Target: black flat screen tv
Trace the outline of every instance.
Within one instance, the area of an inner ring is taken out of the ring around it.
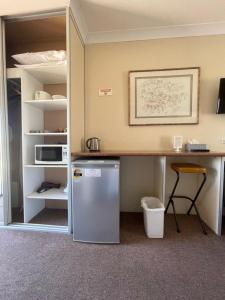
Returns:
[[[217,114],[225,114],[225,78],[222,78],[220,79],[219,92],[217,104]]]

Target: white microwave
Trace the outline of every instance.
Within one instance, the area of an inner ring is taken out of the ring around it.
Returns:
[[[57,144],[55,145],[35,145],[35,164],[67,164],[68,162],[68,145],[62,144]]]

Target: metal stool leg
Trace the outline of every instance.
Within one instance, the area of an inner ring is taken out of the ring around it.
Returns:
[[[197,208],[195,204],[192,203],[194,208],[195,208],[196,213],[200,224],[203,232],[206,236],[207,234],[207,232],[204,225],[202,220],[201,219],[200,215]]]
[[[165,213],[166,215],[169,207],[172,202],[172,199],[171,196],[168,202],[167,206],[165,210]]]
[[[180,233],[180,231],[176,215],[175,205],[174,204],[173,197],[179,181],[179,174],[180,173],[176,172],[177,176],[177,178],[173,189],[168,203],[166,208],[165,213],[166,214],[171,203],[172,205],[173,211],[176,227],[178,233]]]
[[[195,196],[189,209],[187,213],[189,215],[193,207],[194,206],[197,199],[206,181],[207,177],[205,173],[203,173],[203,180]]]
[[[206,173],[203,173],[203,180],[195,196],[189,209],[187,213],[189,215],[193,207],[194,207],[194,208],[196,212],[196,214],[200,223],[202,230],[205,235],[207,234],[205,227],[202,220],[201,219],[199,212],[196,205],[196,201],[205,183],[207,178]]]
[[[176,215],[175,204],[174,206],[174,201],[172,200],[171,202],[173,210],[174,216],[176,227],[177,232],[180,233],[180,231],[177,219]]]
[[[174,195],[175,191],[179,181],[179,174],[180,173],[176,172],[177,176],[177,178],[173,189],[168,203],[165,211],[165,215],[167,213],[169,206],[172,202],[173,200],[172,199]]]

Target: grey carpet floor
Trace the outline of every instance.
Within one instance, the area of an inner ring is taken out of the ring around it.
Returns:
[[[55,225],[62,226],[66,226],[68,225],[68,221],[67,210],[65,209],[53,209],[45,208],[28,223],[37,224]],[[12,210],[12,221],[14,222],[23,223],[24,221],[23,210],[18,208]]]
[[[6,300],[10,299],[21,300],[35,299],[40,300],[44,299],[109,300],[125,299],[129,300],[138,299],[224,299],[225,295],[225,236],[217,237],[211,231],[206,237],[202,233],[195,217],[191,216],[179,217],[180,224],[182,231],[181,235],[176,233],[173,220],[170,215],[166,219],[166,230],[164,239],[158,240],[150,240],[145,237],[141,216],[134,214],[122,215],[121,224],[121,245],[105,245],[85,244],[73,242],[71,236],[62,234],[15,231],[7,229],[0,230],[0,299]]]
[[[55,225],[62,226],[66,226],[68,225],[68,221],[67,210],[65,209],[51,209],[45,208],[28,223],[37,224]]]

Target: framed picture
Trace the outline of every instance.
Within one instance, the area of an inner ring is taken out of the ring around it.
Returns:
[[[198,109],[199,87],[199,78],[200,68],[194,67],[195,68],[174,69],[139,71],[133,71],[129,72],[129,93],[130,97],[129,110],[129,125],[148,125],[171,124],[198,124]]]

